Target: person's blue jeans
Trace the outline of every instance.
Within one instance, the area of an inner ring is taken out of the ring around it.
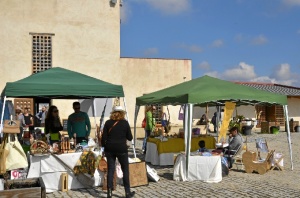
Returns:
[[[146,130],[145,128],[145,137],[143,141],[143,145],[142,148],[145,152],[146,151],[147,143],[147,139],[150,135],[151,131],[150,130]]]
[[[129,171],[129,164],[128,157],[128,153],[117,153],[105,152],[105,155],[107,159],[108,170],[107,179],[107,188],[109,189],[113,189],[113,181],[115,169],[115,165],[116,159],[117,157],[119,162],[120,163],[123,174],[123,183],[125,190],[126,193],[129,193],[130,191]]]

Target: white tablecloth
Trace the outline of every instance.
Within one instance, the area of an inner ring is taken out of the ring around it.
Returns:
[[[185,155],[182,154],[177,157],[174,167],[174,172],[173,179],[177,181],[186,181],[201,180],[205,182],[216,183],[222,181],[222,176],[221,157],[219,156],[190,156],[189,161],[189,165],[188,176],[187,178],[186,169],[186,159]]]
[[[30,155],[30,167],[27,178],[42,177],[44,183],[46,187],[46,192],[49,193],[54,191],[61,190],[61,183],[60,181],[61,173],[68,173],[68,189],[72,189],[85,188],[85,186],[79,182],[74,174],[60,162],[51,155],[47,156],[34,156]],[[71,153],[67,154],[56,155],[71,168],[73,169],[81,155],[81,153]],[[96,169],[93,178],[94,182],[94,186],[98,186],[104,181],[101,181],[103,177],[103,173]]]
[[[159,155],[158,152],[156,144],[149,142],[147,142],[147,149],[145,159],[146,162],[150,162],[153,165],[174,165],[174,154],[178,154],[176,153],[163,153]]]

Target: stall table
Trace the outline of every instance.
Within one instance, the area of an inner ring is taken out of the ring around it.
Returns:
[[[174,165],[174,155],[179,154],[177,153],[182,152],[185,150],[184,143],[184,139],[182,138],[168,138],[167,141],[161,141],[161,139],[153,138],[148,138],[147,145],[147,149],[145,159],[146,162],[150,162],[153,165]],[[215,149],[215,145],[216,141],[214,137],[210,136],[199,136],[201,137],[192,138],[191,141],[191,152],[195,151],[199,148],[198,143],[200,140],[204,140],[206,144],[206,148],[209,149]]]
[[[182,154],[181,154],[177,156],[176,161],[174,166],[174,170],[173,179],[177,181],[188,181],[201,180],[205,182],[212,183],[216,183],[222,181],[222,174],[221,157],[219,156],[200,156],[198,155],[194,156],[190,156],[189,161],[188,175],[187,177],[186,170],[186,156]]]
[[[30,155],[30,167],[27,178],[31,178],[42,177],[46,188],[46,192],[49,193],[54,191],[61,190],[61,184],[60,178],[62,173],[68,173],[68,189],[74,189],[85,188],[85,186],[79,182],[77,178],[73,173],[73,172],[63,165],[61,162],[51,155],[47,155],[35,156]],[[55,155],[62,161],[71,168],[74,169],[74,168],[82,153],[70,153],[66,154]],[[93,178],[94,182],[94,186],[98,186],[104,181],[101,181],[103,177],[103,173],[96,169]],[[92,176],[89,177],[92,179]],[[96,153],[93,154],[97,155]],[[87,173],[86,176],[87,178]]]

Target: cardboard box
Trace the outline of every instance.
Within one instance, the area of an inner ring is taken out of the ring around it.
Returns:
[[[146,163],[144,162],[138,162],[136,163],[130,163],[129,166],[129,171],[130,183],[130,187],[135,187],[139,186],[148,185],[148,179],[147,174]]]

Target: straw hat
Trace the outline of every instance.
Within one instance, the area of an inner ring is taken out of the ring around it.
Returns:
[[[21,110],[22,111],[21,107],[17,106],[16,109],[17,110]]]
[[[113,107],[113,108],[111,113],[116,112],[126,112],[123,108],[122,106],[117,106]]]

